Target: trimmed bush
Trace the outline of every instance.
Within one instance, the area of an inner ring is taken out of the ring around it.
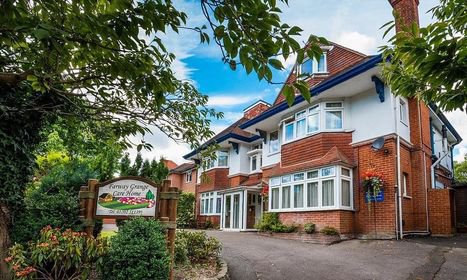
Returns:
[[[263,213],[261,220],[258,224],[255,225],[255,228],[263,232],[272,231],[272,227],[277,225],[281,224],[278,213],[268,212],[267,213]]]
[[[272,225],[271,230],[272,232],[281,233],[291,233],[296,231],[298,227],[296,225],[292,225],[288,226],[283,224]]]
[[[108,253],[104,260],[102,280],[130,280],[149,279],[166,280],[169,274],[170,258],[166,244],[166,237],[165,230],[159,222],[151,219],[137,218],[126,221],[119,229],[118,233],[110,239],[110,248]]]
[[[108,249],[108,244],[106,239],[100,239],[88,238],[85,233],[79,232],[74,232],[69,229],[63,231],[59,229],[52,229],[49,225],[41,230],[38,239],[25,245],[16,243],[10,250],[10,256],[5,259],[13,273],[16,279],[47,279],[51,280],[72,279],[88,279],[93,268],[99,272],[102,266],[103,259]]]
[[[180,195],[177,208],[177,227],[180,228],[193,228],[195,225],[195,216],[194,212],[195,202],[195,195],[192,193],[182,192]]]
[[[311,234],[315,232],[315,228],[316,228],[314,223],[305,223],[303,227],[305,232],[309,234]]]
[[[205,231],[196,231],[196,232],[180,230],[181,231],[177,231],[175,246],[175,259],[176,263],[180,264],[184,264],[188,262],[195,264],[217,260],[221,251],[222,246],[219,240],[213,237],[208,237]]]
[[[338,230],[333,227],[327,226],[320,230],[321,233],[325,235],[331,235],[329,236],[339,235],[339,234]]]

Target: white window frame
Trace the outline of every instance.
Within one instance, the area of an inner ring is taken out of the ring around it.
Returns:
[[[297,112],[292,116],[293,120],[290,122],[290,117],[282,121],[282,140],[279,145],[282,145],[288,143],[322,132],[328,132],[343,131],[345,126],[345,106],[343,100],[328,100],[322,102],[316,103],[308,107]],[[326,112],[334,112],[337,111],[341,113],[341,128],[326,128]],[[317,116],[318,120],[318,129],[313,131],[309,131],[308,128],[310,124],[308,119],[312,116]],[[305,130],[303,135],[298,136],[297,132],[298,130],[298,122],[303,120],[305,121]],[[287,139],[287,127],[292,125],[292,135],[290,139]],[[332,103],[340,103],[340,107],[327,107],[327,105]]]
[[[209,159],[206,165],[206,167],[205,171],[207,171],[216,168],[228,168],[230,165],[230,155],[229,150],[220,150],[216,152],[216,158],[215,160],[211,160]],[[227,159],[227,165],[219,165],[219,161],[218,160],[220,153],[226,153]]]
[[[354,191],[352,169],[339,165],[334,166],[326,166],[316,169],[308,170],[303,172],[292,174],[287,174],[280,177],[276,177],[270,178],[269,198],[269,208],[271,212],[289,212],[312,211],[335,210],[354,210],[354,204],[353,189]],[[333,180],[334,187],[333,200],[335,205],[329,206],[323,206],[323,186],[322,182],[328,180]],[[308,206],[308,183],[318,183],[318,206]],[[294,202],[294,191],[295,185],[303,185],[303,207],[295,207]],[[350,188],[349,192],[350,196],[350,206],[343,205],[342,200],[342,180],[348,181]],[[290,187],[289,201],[290,208],[283,208],[283,187],[289,187]],[[279,189],[279,203],[278,208],[273,209],[272,204],[273,200],[272,195],[272,189]],[[322,176],[322,170],[330,167],[334,168],[333,174]],[[308,172],[318,171],[318,176],[310,178],[308,176]],[[342,173],[342,167],[349,171],[349,176]],[[294,176],[298,174],[303,174],[303,180],[301,176]]]
[[[185,175],[185,182],[187,183],[192,182],[192,170],[190,170],[186,172]]]
[[[269,155],[275,154],[280,152],[281,150],[281,142],[280,131],[278,130],[275,131],[271,132],[270,131],[269,136],[268,149]],[[274,134],[272,133],[277,133],[277,140],[276,140],[278,144],[277,146],[277,150],[273,150],[272,148],[271,141],[271,134]]]
[[[199,210],[200,215],[207,216],[214,216],[221,215],[221,212],[217,213],[218,207],[218,198],[221,198],[220,202],[221,204],[221,208],[219,209],[222,209],[222,195],[217,192],[209,191],[210,192],[206,192],[200,193],[200,206]]]
[[[305,59],[302,63],[302,64],[297,65],[297,74],[299,75],[303,74],[302,68],[303,64],[307,63],[308,61],[312,60],[313,63],[312,68],[312,73],[308,73],[310,77],[311,76],[315,74],[327,74],[328,72],[327,57],[327,53],[328,52],[324,51],[322,56],[324,57],[324,71],[318,71],[319,67],[318,66],[319,62],[320,61],[315,58],[309,59],[311,58]]]
[[[399,97],[399,116],[400,122],[407,126],[408,126],[408,104],[407,100],[401,97]]]

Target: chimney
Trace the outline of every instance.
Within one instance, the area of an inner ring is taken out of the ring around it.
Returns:
[[[262,100],[259,100],[246,108],[243,110],[244,114],[244,118],[251,119],[255,118],[257,116],[265,111],[270,108],[271,105],[268,103]]]
[[[419,0],[388,0],[392,7],[399,17],[396,21],[396,32],[400,32],[403,26],[411,26],[414,21],[419,27],[419,19],[418,10]]]

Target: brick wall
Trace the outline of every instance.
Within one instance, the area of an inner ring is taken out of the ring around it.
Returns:
[[[433,236],[449,236],[453,234],[455,230],[454,227],[453,215],[454,213],[454,206],[452,202],[454,195],[453,190],[447,189],[430,189],[428,192],[429,212],[430,230]]]
[[[248,176],[246,175],[236,175],[229,178],[229,186],[233,187],[241,185],[240,184],[240,183],[248,179]]]
[[[334,210],[332,211],[316,211],[298,212],[294,212],[280,213],[279,217],[282,223],[289,225],[293,224],[298,225],[301,230],[305,223],[314,223],[316,226],[316,230],[318,231],[326,226],[330,226],[335,228],[342,234],[353,234],[353,211]]]
[[[229,169],[227,168],[215,168],[205,172],[205,174],[207,178],[208,179],[204,181],[202,180],[198,187],[197,192],[204,192],[208,191],[221,190],[227,188],[229,185],[229,180],[228,175]]]
[[[317,159],[325,155],[331,148],[335,146],[341,150],[349,159],[353,159],[353,154],[352,147],[349,145],[352,140],[352,133],[338,132],[340,133],[322,133],[283,145],[281,149],[281,165],[284,167],[300,163],[307,160]]]
[[[244,112],[244,117],[248,119],[251,119],[257,116],[268,109],[269,109],[270,106],[264,103],[258,103]]]
[[[464,186],[460,186],[456,187],[455,192],[455,199],[456,219],[456,225],[462,225],[467,226],[467,185],[462,185]]]
[[[418,5],[420,0],[390,0],[389,2],[398,13],[400,19],[396,23],[396,30],[399,32],[402,26],[410,26],[414,21],[419,26]]]

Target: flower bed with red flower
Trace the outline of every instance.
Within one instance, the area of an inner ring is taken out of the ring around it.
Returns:
[[[148,204],[147,208],[150,208],[154,206],[155,202],[156,201],[152,199],[148,199],[141,197],[121,197],[117,200],[121,203],[131,205],[136,205],[145,203],[149,203]]]
[[[59,229],[52,229],[49,225],[41,230],[38,240],[34,241],[30,241],[27,245],[17,244],[10,248],[9,255],[4,261],[8,264],[13,273],[14,279],[58,279],[88,279],[92,269],[100,270],[103,260],[103,256],[108,252],[108,244],[106,239],[98,239],[86,236],[86,233],[80,232],[74,232],[69,229],[63,231]]]
[[[364,180],[363,178],[362,184],[368,200],[369,202],[371,197],[376,197],[381,191],[383,187],[384,183],[383,178],[382,180],[382,175],[374,169],[372,167],[363,173]]]

